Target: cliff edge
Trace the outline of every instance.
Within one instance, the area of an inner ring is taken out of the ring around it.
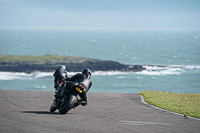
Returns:
[[[76,72],[80,71],[84,68],[89,68],[93,71],[130,71],[134,72],[144,70],[143,66],[141,65],[125,65],[115,61],[107,61],[103,60],[95,59],[80,57],[59,56],[54,55],[36,56],[18,56],[4,55],[0,55],[0,71],[19,72],[24,72],[28,73],[36,71],[51,72],[55,70],[57,68],[62,65],[64,65],[67,67],[67,71],[72,72]]]

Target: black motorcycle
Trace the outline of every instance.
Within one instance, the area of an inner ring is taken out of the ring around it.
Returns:
[[[80,96],[79,96],[83,91],[83,90],[82,86],[77,83],[72,82],[68,82],[65,84],[67,84],[65,89],[64,90],[64,92],[62,96],[58,96],[56,101],[57,105],[57,107],[56,108],[51,106],[50,109],[51,112],[53,112],[57,109],[59,109],[59,113],[61,114],[65,114],[70,110],[73,108],[75,109],[75,107],[79,106],[82,102],[82,100]],[[63,90],[63,88],[62,88],[64,83],[61,83],[56,91],[59,95],[59,91]]]

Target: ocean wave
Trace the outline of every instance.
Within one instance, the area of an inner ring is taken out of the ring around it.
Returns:
[[[164,75],[177,75],[181,74],[181,71],[176,69],[172,69],[174,70],[169,70],[155,71],[144,70],[140,72],[136,72],[136,74],[149,75],[159,75],[157,76]]]
[[[31,73],[17,72],[0,72],[0,80],[13,80],[15,79],[26,80],[39,79],[49,77],[53,77],[53,72],[35,72]],[[78,72],[68,72],[68,75],[71,76],[77,73]]]
[[[154,65],[156,66],[142,66],[147,69],[139,72],[131,72],[113,71],[96,71],[91,74],[96,76],[101,75],[101,76],[114,75],[126,75],[132,73],[132,74],[149,75],[155,75],[159,76],[164,75],[179,75],[184,72],[190,70],[196,69],[200,69],[200,66],[182,66],[178,65],[162,66],[158,66]],[[26,80],[39,79],[51,77],[53,78],[53,72],[35,72],[31,73],[17,72],[0,72],[0,80],[16,80],[14,79]],[[68,72],[68,76],[72,76],[81,72]],[[118,76],[118,78],[125,78],[122,76]]]
[[[178,67],[164,66],[145,66],[143,67],[147,69],[145,70],[144,70],[136,74],[151,75],[177,75],[181,74],[182,70],[183,71],[182,67]]]
[[[142,66],[147,69],[140,72],[136,72],[136,74],[149,75],[159,75],[157,76],[162,75],[179,75],[184,72],[188,70],[196,69],[200,69],[200,66],[190,66],[178,65],[162,66],[154,66],[150,65],[152,66]]]
[[[53,72],[35,72],[31,73],[17,72],[0,72],[0,80],[13,80],[17,79],[21,80],[25,80],[40,79],[44,78],[53,77]],[[126,72],[114,71],[95,71],[97,72],[93,72],[92,75],[118,75],[123,74]],[[78,73],[81,73],[79,72],[68,72],[68,76],[72,76]]]
[[[170,65],[170,67],[176,67],[188,69],[200,69],[200,66],[192,66],[188,65],[190,66],[178,65]]]
[[[186,65],[173,65],[165,66],[151,65],[144,65],[143,67],[147,69],[148,70],[155,70],[170,69],[176,68],[183,69],[200,69],[200,66],[196,66]]]
[[[93,75],[119,75],[129,73],[131,72],[129,72],[115,71],[96,71],[91,74]]]
[[[37,79],[47,77],[52,76],[52,73],[40,72],[36,72],[28,74],[26,73],[21,72],[23,73],[17,72],[0,72],[0,80],[8,80],[21,79],[26,80]]]

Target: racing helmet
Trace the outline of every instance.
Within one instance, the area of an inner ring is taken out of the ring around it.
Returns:
[[[88,78],[92,77],[91,76],[91,72],[92,73],[90,69],[86,68],[85,67],[82,71],[82,75],[83,74]]]
[[[61,68],[66,69],[66,66],[62,65]]]

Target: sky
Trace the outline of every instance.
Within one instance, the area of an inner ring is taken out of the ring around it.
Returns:
[[[29,29],[33,28],[62,29],[98,29],[121,30],[200,30],[200,0],[0,0],[0,28],[20,28]]]

